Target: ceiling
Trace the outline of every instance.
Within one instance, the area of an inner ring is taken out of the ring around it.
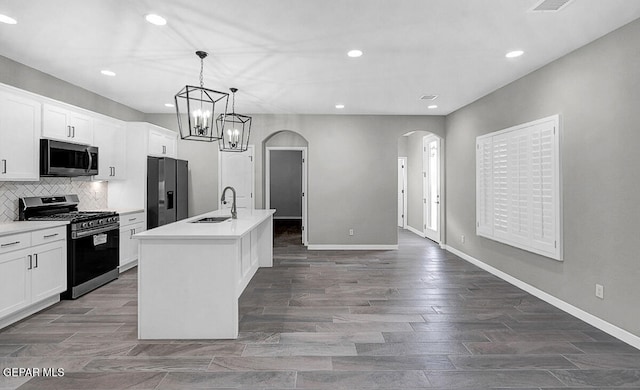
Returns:
[[[199,49],[209,52],[204,64],[204,87],[224,91],[237,86],[236,111],[246,113],[445,115],[640,17],[640,0],[575,0],[557,12],[530,12],[538,0],[176,0],[0,0],[0,13],[18,19],[16,25],[0,24],[0,55],[4,56],[146,113],[171,113],[175,109],[164,107],[185,84],[199,85],[200,59],[193,53]],[[148,13],[158,13],[168,20],[166,26],[156,26],[144,21]],[[525,55],[512,59],[504,58],[507,51],[522,49]],[[351,49],[361,49],[365,54],[358,59],[345,55]],[[420,100],[421,95],[439,95],[433,102]],[[108,78],[99,72],[104,69],[112,70],[117,76]],[[346,105],[341,111],[334,107],[338,103]],[[439,108],[427,109],[433,103]]]

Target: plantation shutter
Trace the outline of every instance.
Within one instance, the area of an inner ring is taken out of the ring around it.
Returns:
[[[561,224],[560,209],[559,130],[559,116],[554,116],[478,137],[476,143],[476,234],[559,260],[562,258],[560,243]]]

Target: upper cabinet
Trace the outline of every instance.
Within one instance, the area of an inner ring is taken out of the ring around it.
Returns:
[[[99,147],[99,174],[94,177],[95,179],[108,181],[117,180],[122,180],[126,178],[126,130],[124,122],[115,120],[99,119],[94,120],[94,146]]]
[[[148,155],[152,156],[177,158],[177,150],[178,134],[175,132],[155,126],[150,126],[148,138]]]
[[[0,91],[0,181],[39,181],[39,145],[38,141],[41,128],[41,103],[35,100],[17,93]]]
[[[94,140],[93,119],[87,115],[59,105],[44,103],[42,113],[42,137],[52,139],[81,144],[92,145]]]

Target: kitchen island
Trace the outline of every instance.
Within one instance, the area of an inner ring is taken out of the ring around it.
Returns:
[[[218,210],[156,228],[134,235],[139,240],[138,285],[138,338],[143,339],[233,339],[238,337],[238,299],[259,267],[271,267],[273,263],[273,231],[272,216],[275,210],[251,210],[239,209],[238,218],[214,223],[196,221],[229,215],[229,210]]]

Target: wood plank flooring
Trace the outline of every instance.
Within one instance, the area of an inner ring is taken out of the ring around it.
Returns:
[[[640,351],[621,342],[444,251],[431,242],[401,230],[398,251],[308,251],[297,243],[300,238],[286,229],[280,233],[274,249],[275,266],[271,269],[260,269],[241,298],[240,338],[236,340],[137,341],[137,278],[135,269],[126,273],[117,280],[75,301],[65,301],[0,331],[0,368],[64,368],[64,377],[0,377],[0,389],[405,389],[616,389],[640,389]]]

